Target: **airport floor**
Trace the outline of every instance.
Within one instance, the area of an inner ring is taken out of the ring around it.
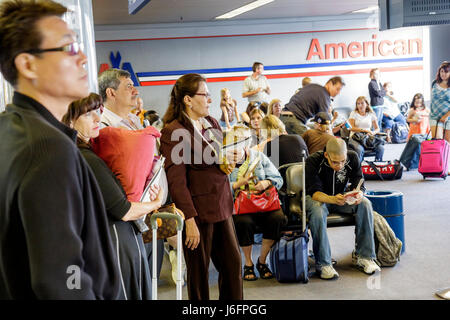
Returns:
[[[339,280],[331,281],[322,280],[314,274],[307,283],[278,283],[275,279],[251,281],[244,281],[244,299],[249,300],[439,300],[435,292],[443,288],[450,287],[450,252],[448,248],[450,241],[450,179],[430,179],[424,180],[417,170],[409,171],[404,170],[402,179],[392,181],[366,181],[366,189],[376,191],[391,190],[403,192],[403,204],[405,235],[405,250],[396,266],[383,268],[380,274],[368,276],[352,267],[351,256],[355,239],[353,226],[332,228],[328,229],[333,259],[337,261],[336,269],[340,276]],[[175,285],[171,278],[171,268],[167,254],[165,255],[158,290],[158,300],[175,300]],[[399,158],[405,144],[387,144],[385,148],[384,160],[391,160]],[[209,272],[211,299],[218,300],[218,274],[212,263]],[[256,245],[253,249],[254,262],[259,255],[260,246]],[[186,286],[183,286],[183,299],[188,299]]]

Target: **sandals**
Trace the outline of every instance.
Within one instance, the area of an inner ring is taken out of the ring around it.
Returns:
[[[267,264],[263,264],[259,262],[259,257],[258,260],[256,267],[258,271],[261,278],[262,279],[270,279],[274,277],[274,276],[268,267]]]
[[[243,280],[250,281],[254,281],[258,279],[254,271],[254,265],[250,266],[248,266],[244,265],[244,271]],[[248,277],[251,276],[253,277]]]

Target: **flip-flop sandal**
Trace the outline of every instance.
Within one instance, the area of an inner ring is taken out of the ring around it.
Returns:
[[[263,279],[270,279],[274,277],[274,276],[268,267],[267,264],[263,264],[259,262],[259,258],[256,267],[257,269],[262,280]]]
[[[254,281],[258,279],[254,271],[254,265],[250,266],[248,266],[244,265],[244,271],[243,280],[250,281]],[[248,278],[250,277],[248,276],[254,276],[252,277]]]

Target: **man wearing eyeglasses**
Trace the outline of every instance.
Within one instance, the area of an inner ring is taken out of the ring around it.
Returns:
[[[64,6],[50,1],[39,0],[31,1],[8,0],[0,3],[0,66],[3,76],[15,89],[12,103],[0,117],[0,200],[0,299],[117,299],[120,283],[103,200],[96,181],[75,145],[76,132],[60,122],[70,103],[88,95],[87,71],[83,68],[88,60],[75,40],[75,34],[60,17],[68,10]]]
[[[124,128],[128,130],[138,130],[144,128],[138,116],[131,112],[137,106],[139,93],[135,87],[129,72],[125,70],[112,68],[101,73],[98,79],[99,92],[103,99],[105,108],[104,108],[101,120],[101,127],[109,126]],[[157,273],[159,277],[162,265],[164,250],[164,239],[159,239],[157,245]],[[163,169],[159,184],[163,191],[162,203],[165,204],[168,197],[168,185],[165,171]],[[152,256],[152,243],[150,242],[145,244],[150,270],[152,270],[153,261]],[[156,198],[157,194],[153,194],[149,197],[152,201]],[[159,151],[155,145],[155,155],[159,156]]]
[[[130,73],[125,70],[117,69],[109,69],[101,73],[98,79],[99,89],[101,95],[103,99],[105,108],[101,119],[102,127],[106,126],[121,127],[131,130],[135,130],[142,129],[143,127],[138,116],[131,112],[136,107],[138,103],[139,92],[135,87]]]
[[[313,248],[317,273],[321,279],[328,280],[336,279],[340,276],[333,267],[331,257],[331,251],[327,233],[327,215],[331,212],[354,214],[356,223],[356,247],[352,255],[352,259],[354,266],[367,274],[372,274],[381,270],[374,260],[376,258],[375,251],[373,221],[373,209],[370,201],[363,196],[363,176],[358,156],[353,150],[347,150],[345,141],[339,138],[333,137],[327,143],[324,151],[318,151],[307,158],[305,166],[306,200],[306,210],[313,241]]]

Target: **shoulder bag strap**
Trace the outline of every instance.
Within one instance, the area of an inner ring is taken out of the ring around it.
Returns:
[[[369,165],[375,172],[380,179],[383,180],[384,180],[384,179],[381,174],[377,167],[376,166],[372,161],[366,161]]]

